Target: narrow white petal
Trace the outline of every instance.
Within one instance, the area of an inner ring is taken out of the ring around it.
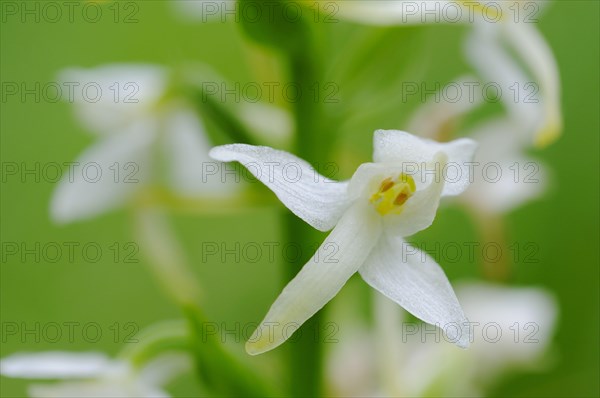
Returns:
[[[562,115],[560,101],[560,82],[558,68],[556,61],[549,46],[536,28],[530,24],[522,23],[518,24],[510,24],[505,27],[504,31],[509,42],[530,69],[536,81],[539,85],[541,99],[544,112],[544,120],[535,133],[535,143],[542,146],[552,143],[559,135],[562,129]]]
[[[15,354],[0,360],[0,374],[6,377],[40,379],[52,379],[85,378],[94,377],[105,373],[111,366],[111,362],[104,354],[98,353],[80,353],[58,352],[51,351],[40,353],[23,353]]]
[[[137,119],[149,117],[151,111],[166,89],[167,79],[167,71],[160,67],[144,64],[109,64],[100,67],[87,69],[81,68],[72,68],[61,71],[59,79],[66,90],[71,90],[68,100],[74,103],[76,113],[81,123],[94,132],[104,134],[112,134],[124,128],[129,128],[130,123],[135,123]]]
[[[284,205],[289,208],[292,212],[318,230],[327,231],[334,227],[343,213],[349,207],[349,200],[347,196],[347,183],[333,181],[321,175],[307,162],[289,153],[263,146],[254,146],[242,144],[232,144],[213,148],[210,152],[211,158],[224,162],[237,161],[244,165],[254,176],[274,192]]]
[[[166,117],[165,124],[164,150],[168,159],[168,165],[170,173],[169,183],[174,190],[185,196],[203,195],[208,196],[222,196],[232,194],[239,188],[233,181],[226,183],[222,169],[222,164],[211,159],[208,154],[211,147],[201,121],[191,110],[182,109],[174,112]]]
[[[379,238],[381,230],[379,218],[375,217],[375,211],[361,203],[354,205],[346,211],[340,221],[315,254],[292,281],[286,286],[269,310],[265,318],[246,344],[246,350],[253,355],[262,353],[281,345],[298,328],[336,295],[346,282],[360,267]]]
[[[57,222],[70,222],[75,220],[89,218],[122,204],[137,190],[144,181],[148,173],[147,166],[150,146],[154,140],[155,135],[153,131],[154,126],[144,124],[138,126],[135,130],[124,133],[106,137],[83,152],[59,182],[51,200],[51,216]]]
[[[471,63],[483,80],[482,84],[488,84],[490,89],[487,95],[491,97],[486,101],[491,101],[497,90],[501,94],[500,98],[510,117],[524,127],[522,131],[528,134],[523,140],[530,143],[532,134],[543,117],[539,96],[535,94],[535,82],[531,82],[526,73],[506,49],[502,42],[500,25],[480,22],[475,24],[465,43],[465,48],[468,61]]]
[[[378,244],[373,250],[363,266],[359,269],[359,273],[367,283],[420,319],[426,322],[442,328],[449,338],[461,347],[467,347],[470,341],[469,328],[464,314],[449,282],[440,266],[427,254],[411,246],[401,239],[392,237],[384,233]]]
[[[397,130],[377,130],[374,135],[374,153],[373,157],[375,162],[412,164],[423,170],[423,164],[431,161],[438,152],[446,153],[448,160],[446,166],[447,175],[442,194],[443,196],[460,194],[468,187],[470,179],[470,164],[472,160],[477,146],[476,142],[470,139],[464,138],[445,143],[440,143]]]

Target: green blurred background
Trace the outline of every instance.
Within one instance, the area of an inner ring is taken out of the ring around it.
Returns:
[[[555,144],[533,154],[552,169],[552,187],[544,198],[526,205],[508,216],[510,241],[539,243],[539,264],[517,264],[512,280],[515,284],[545,286],[558,296],[560,316],[555,342],[555,363],[542,373],[511,375],[498,383],[493,395],[530,396],[598,396],[599,352],[599,233],[599,144],[599,3],[593,0],[552,3],[540,19],[539,27],[557,57],[562,81],[565,127],[563,137]],[[77,261],[39,262],[3,254],[1,276],[2,357],[18,351],[66,350],[100,350],[115,354],[121,347],[130,321],[142,328],[156,321],[181,317],[179,311],[162,293],[138,254],[139,263],[114,262],[109,248],[115,241],[121,246],[134,239],[126,210],[118,210],[92,220],[58,227],[50,221],[48,207],[54,184],[36,178],[3,175],[1,198],[1,241],[33,246],[50,242],[98,242],[104,251],[101,260],[93,264],[76,255]],[[182,22],[165,1],[138,2],[137,23],[116,23],[108,16],[97,23],[62,20],[57,23],[22,21],[10,17],[1,24],[1,81],[32,84],[56,81],[57,71],[70,66],[92,67],[113,62],[140,62],[177,66],[190,61],[204,61],[232,81],[249,82],[257,80],[248,61],[246,40],[237,23]],[[338,126],[336,146],[341,154],[339,178],[349,177],[355,165],[370,158],[372,133],[375,128],[402,128],[415,104],[402,104],[389,88],[405,80],[448,81],[465,71],[460,42],[467,29],[456,26],[439,26],[404,28],[369,28],[342,23],[318,26],[327,73],[323,80],[336,82],[340,88],[340,103],[331,105],[332,114],[349,103],[357,104],[366,116]],[[211,241],[225,244],[281,241],[283,207],[250,209],[230,215],[173,215],[174,223],[204,291],[207,315],[215,322],[241,323],[258,322],[280,289],[283,261],[239,262],[202,261],[202,242]],[[95,139],[75,121],[71,103],[23,100],[16,96],[1,100],[1,162],[27,165],[70,162]],[[33,328],[37,321],[42,326],[50,322],[98,323],[103,334],[98,343],[86,342],[77,327],[73,343],[65,335],[55,344],[42,337],[38,343],[34,334],[8,334],[7,328],[15,324]],[[478,240],[471,222],[460,208],[441,208],[437,222],[418,239],[469,241]],[[479,276],[477,264],[445,264],[439,259],[450,279]],[[278,351],[245,360],[277,375]],[[1,378],[1,396],[23,396],[26,382]],[[202,391],[190,379],[172,390],[177,394]],[[233,350],[243,357],[243,342],[230,342]],[[358,294],[369,294],[365,285],[353,279]],[[363,38],[378,40],[375,48],[360,45]],[[122,331],[115,343],[114,324]]]

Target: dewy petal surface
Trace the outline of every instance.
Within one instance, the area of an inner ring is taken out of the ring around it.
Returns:
[[[0,361],[0,372],[4,377],[39,379],[54,379],[85,378],[94,377],[102,374],[110,368],[111,362],[106,356],[100,353],[79,353],[57,352],[51,351],[40,353],[19,353],[5,358]]]
[[[79,219],[89,218],[119,205],[137,190],[143,182],[148,171],[147,166],[149,162],[149,149],[155,138],[154,125],[145,123],[137,126],[135,130],[106,137],[83,152],[72,167],[70,172],[66,173],[58,184],[51,201],[51,217],[58,222],[69,222]]]
[[[394,130],[377,130],[374,135],[374,153],[373,158],[375,162],[390,163],[413,163],[422,168],[422,164],[430,162],[438,152],[444,152],[448,158],[447,163],[448,173],[442,192],[443,196],[460,194],[468,187],[470,179],[470,169],[469,164],[472,160],[477,146],[476,142],[470,139],[463,138],[446,143],[439,143],[428,139],[417,137],[404,131]]]
[[[392,237],[384,233],[378,244],[373,250],[359,271],[363,279],[370,285],[420,319],[428,323],[440,326],[459,347],[468,347],[470,340],[469,331],[466,318],[448,280],[440,266],[428,255],[420,250],[411,246],[402,239],[397,237]]]
[[[315,171],[309,163],[287,152],[267,147],[242,144],[232,144],[213,148],[210,152],[211,158],[224,162],[237,161],[244,165],[254,176],[274,192],[284,205],[299,217],[318,230],[327,231],[334,227],[343,213],[349,207],[349,199],[347,195],[347,183],[329,180]]]
[[[373,210],[367,204],[357,203],[347,210],[334,229],[315,254],[292,281],[286,286],[269,310],[265,318],[246,344],[246,350],[254,356],[272,349],[283,343],[292,333],[336,295],[346,282],[360,267],[379,238],[381,232],[380,221]]]

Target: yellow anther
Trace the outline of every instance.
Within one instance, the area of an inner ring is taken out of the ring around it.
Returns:
[[[404,203],[413,195],[416,190],[416,186],[414,180],[411,176],[401,173],[395,180],[390,177],[383,180],[378,191],[371,196],[370,201],[374,206],[378,213],[382,215],[390,214],[399,214],[402,212]]]

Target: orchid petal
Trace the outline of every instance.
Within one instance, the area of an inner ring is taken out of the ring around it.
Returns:
[[[148,172],[147,168],[150,145],[154,142],[155,134],[153,130],[155,126],[142,123],[136,126],[135,130],[106,137],[82,153],[69,172],[58,184],[51,201],[51,216],[57,222],[70,222],[75,220],[89,218],[103,212],[116,207],[129,198],[139,187]]]
[[[409,164],[411,163],[418,167],[422,168],[422,164],[430,162],[439,151],[446,154],[448,158],[446,167],[449,172],[446,178],[442,193],[443,196],[452,196],[460,194],[468,187],[470,180],[471,162],[477,145],[473,140],[464,138],[445,143],[440,143],[427,139],[418,137],[399,130],[376,130],[374,137],[374,152],[373,159],[377,162]]]
[[[95,377],[105,373],[111,367],[111,362],[104,354],[91,352],[85,353],[74,353],[52,351],[40,353],[21,353],[10,356],[0,360],[0,374],[6,377],[19,378],[44,379],[55,379],[84,378]]]
[[[544,113],[544,120],[535,133],[535,143],[540,146],[548,145],[558,138],[562,129],[562,117],[560,101],[560,79],[556,61],[548,44],[535,27],[527,24],[511,24],[504,29],[508,41],[530,69],[539,85]]]
[[[346,195],[347,183],[333,181],[324,177],[315,171],[309,163],[289,153],[263,146],[254,146],[243,144],[232,144],[213,148],[209,154],[213,159],[224,162],[237,161],[244,165],[254,176],[274,192],[283,204],[289,208],[292,212],[318,230],[325,231],[332,229],[350,204]]]
[[[263,321],[253,334],[246,345],[247,352],[254,355],[273,349],[283,343],[291,334],[335,296],[347,281],[361,266],[380,236],[380,224],[372,209],[363,204],[357,203],[347,210],[334,229],[315,254],[296,276],[284,289],[271,307]]]
[[[378,244],[373,250],[359,271],[363,279],[374,288],[404,308],[413,315],[426,322],[442,328],[449,338],[462,348],[468,347],[470,340],[469,328],[464,314],[449,282],[442,269],[428,254],[411,246],[400,238],[384,233]]]

